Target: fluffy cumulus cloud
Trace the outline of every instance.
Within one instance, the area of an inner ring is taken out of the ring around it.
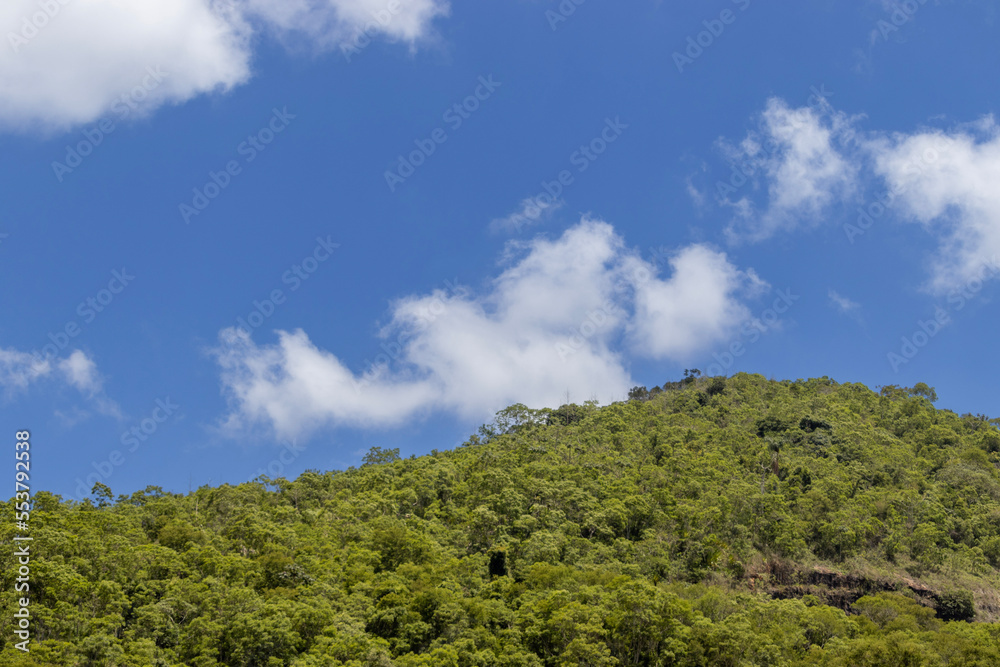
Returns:
[[[223,386],[233,408],[226,425],[238,429],[261,423],[273,428],[280,437],[295,438],[322,426],[387,426],[431,410],[481,419],[511,403],[522,402],[535,407],[561,405],[566,399],[610,401],[623,398],[632,383],[623,351],[649,358],[682,360],[727,337],[749,314],[739,299],[762,286],[758,278],[731,265],[725,255],[700,245],[683,248],[670,261],[670,275],[658,276],[657,268],[628,249],[609,224],[586,219],[554,240],[540,238],[516,246],[506,268],[478,295],[467,289],[410,296],[393,303],[390,323],[380,332],[387,352],[377,366],[355,373],[331,352],[316,347],[304,331],[280,332],[277,344],[257,345],[244,330],[224,329],[215,353],[221,368]]]
[[[363,35],[366,40],[380,36],[413,43],[427,35],[432,19],[447,12],[446,0],[186,0],[145,0],[139,3],[116,0],[6,0],[0,4],[0,31],[7,43],[0,51],[0,124],[8,128],[38,127],[59,130],[115,113],[119,117],[146,112],[168,103],[179,103],[209,91],[228,90],[250,78],[254,33],[267,32],[306,34],[317,47],[328,48],[346,44]]]
[[[115,0],[51,0],[39,3],[34,0],[10,0],[0,5],[0,29],[9,43],[0,52],[0,119],[9,126],[40,125],[58,128],[91,121],[109,112],[124,95],[131,109],[150,109],[167,102],[178,102],[214,89],[225,89],[243,82],[249,75],[249,32],[235,13],[218,10],[204,0],[149,0],[145,2],[122,2]]]
[[[753,271],[740,271],[727,260],[726,256],[700,244],[686,248],[670,259],[672,275],[668,280],[651,279],[639,282],[635,292],[635,316],[632,322],[633,343],[636,350],[660,358],[683,359],[691,355],[708,341],[716,342],[723,339],[740,324],[751,318],[748,309],[734,296],[741,293],[752,295],[765,290],[767,286]]]
[[[997,259],[1000,253],[1000,128],[990,116],[976,124],[951,131],[925,131],[907,135],[899,134],[874,140],[869,147],[875,163],[875,171],[884,179],[894,207],[904,219],[920,223],[941,239],[938,252],[932,264],[928,286],[933,292],[944,293],[989,277],[997,277]]]
[[[851,194],[857,186],[858,168],[839,148],[851,134],[852,120],[833,111],[825,102],[811,107],[791,108],[782,100],[773,98],[768,101],[761,118],[761,130],[750,133],[739,145],[733,146],[723,142],[722,147],[733,168],[731,182],[722,184],[718,193],[724,202],[732,206],[738,215],[727,231],[732,240],[761,241],[780,231],[816,224],[832,203]],[[758,208],[748,194],[740,194],[740,190],[762,179],[766,186],[768,195],[766,207]]]

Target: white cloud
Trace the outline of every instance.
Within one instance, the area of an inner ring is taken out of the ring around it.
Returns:
[[[829,289],[828,296],[832,304],[841,312],[847,314],[854,312],[860,309],[860,305],[848,298],[841,295],[833,289]]]
[[[206,0],[148,0],[144,2],[121,2],[117,0],[70,0],[64,4],[54,3],[60,8],[41,28],[27,29],[32,16],[44,16],[35,0],[9,0],[0,5],[0,32],[12,43],[0,48],[0,119],[6,125],[62,128],[91,121],[109,112],[116,99],[146,82],[147,96],[140,104],[146,110],[171,102],[180,102],[199,94],[240,84],[249,77],[249,32],[235,13],[214,11]],[[148,67],[159,68],[166,76],[154,86],[148,77]],[[14,39],[10,35],[31,36],[24,43]]]
[[[737,216],[727,231],[730,240],[760,241],[781,230],[807,227],[832,218],[830,212],[837,203],[847,203],[864,185],[882,211],[888,210],[899,220],[919,223],[937,240],[939,247],[929,266],[930,279],[924,288],[938,295],[999,276],[1000,264],[1000,127],[992,116],[949,130],[924,130],[911,133],[872,132],[862,135],[855,129],[856,119],[831,109],[828,104],[791,110],[783,100],[770,99],[762,116],[762,132],[750,134],[738,147],[721,142],[721,146],[735,169],[731,181],[720,189],[724,192],[723,203],[731,207]],[[767,194],[765,206],[755,204],[751,184],[765,183]],[[750,176],[743,184],[741,170]]]
[[[399,11],[392,13],[384,0],[147,0],[138,3],[114,0],[6,0],[0,4],[0,32],[8,43],[0,49],[0,125],[17,128],[63,129],[95,120],[111,112],[117,100],[140,87],[135,99],[139,110],[148,112],[164,104],[183,102],[200,94],[229,89],[245,82],[251,75],[252,48],[255,32],[266,31],[305,33],[319,48],[331,48],[353,39],[361,31],[412,44],[428,34],[431,20],[447,12],[446,0],[398,0]],[[150,82],[148,68],[165,73],[159,80]],[[383,23],[375,19],[383,11]]]
[[[702,245],[688,247],[669,260],[674,273],[669,280],[644,280],[636,287],[636,314],[632,324],[632,334],[636,348],[654,357],[678,359],[688,357],[706,345],[706,341],[721,341],[734,329],[750,317],[750,311],[735,297],[741,293],[756,293],[766,287],[753,271],[743,272],[728,262],[725,255]]]
[[[449,5],[441,0],[329,0],[246,0],[246,5],[250,13],[263,19],[266,23],[280,31],[303,33],[309,36],[320,45],[335,46],[352,43],[360,31],[379,32],[391,39],[413,43],[426,36],[431,22],[436,18],[447,14]]]
[[[683,249],[671,260],[672,275],[664,280],[657,276],[655,267],[631,252],[609,224],[585,219],[555,240],[538,239],[514,246],[521,252],[481,295],[434,293],[403,298],[392,305],[391,322],[381,333],[398,363],[383,363],[372,373],[357,375],[332,353],[317,348],[303,331],[280,332],[277,345],[256,345],[244,331],[224,330],[215,353],[222,370],[222,385],[233,407],[226,424],[237,430],[259,422],[272,427],[280,437],[294,438],[322,426],[383,426],[397,424],[419,412],[442,411],[468,418],[483,418],[516,401],[537,407],[559,405],[568,393],[579,401],[593,397],[604,402],[623,398],[632,383],[621,348],[627,347],[638,356],[681,360],[727,337],[748,313],[738,302],[738,292],[761,286],[754,274],[740,272],[721,254],[699,245]]]
[[[686,178],[686,190],[697,210],[703,209],[707,200],[705,193],[699,190],[693,183],[691,177]]]
[[[68,382],[82,393],[93,395],[102,390],[102,380],[97,372],[96,363],[80,350],[75,350],[70,356],[60,361],[58,366]]]
[[[68,356],[62,359],[51,359],[18,350],[0,348],[0,386],[8,398],[35,383],[47,379],[54,379],[74,388],[87,398],[100,413],[118,418],[122,417],[120,407],[105,395],[103,389],[103,380],[98,372],[96,364],[87,354],[80,350],[75,350]]]
[[[22,390],[38,379],[48,375],[53,371],[50,363],[43,359],[34,357],[30,354],[12,349],[6,349],[0,348],[0,385],[8,394],[18,390]]]
[[[874,160],[876,173],[883,177],[894,198],[894,205],[904,218],[920,223],[940,238],[940,247],[931,267],[931,277],[927,288],[936,293],[944,293],[995,273],[996,257],[1000,256],[1000,129],[991,116],[978,123],[949,132],[927,131],[906,135],[898,134],[873,141],[869,147]]]
[[[561,200],[552,201],[550,197],[544,202],[541,197],[530,197],[523,199],[518,210],[503,218],[495,219],[490,223],[490,230],[494,232],[519,233],[525,228],[539,223],[548,218],[565,203]]]
[[[733,200],[727,195],[725,202],[734,208],[737,216],[726,232],[731,240],[761,241],[778,232],[816,224],[827,208],[839,198],[849,197],[855,189],[858,169],[834,144],[843,143],[842,138],[850,135],[853,120],[835,112],[825,103],[815,107],[790,108],[783,100],[773,98],[768,101],[761,118],[761,131],[751,133],[737,146],[721,144],[730,162],[750,180],[762,175],[766,181],[768,192],[767,206],[759,211],[747,193]]]

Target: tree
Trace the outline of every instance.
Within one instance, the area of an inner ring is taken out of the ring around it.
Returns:
[[[964,590],[960,590],[942,594],[939,598],[937,606],[937,613],[940,618],[945,621],[972,621],[975,617],[976,612],[972,594],[968,591]]]
[[[394,462],[400,460],[399,452],[399,448],[385,449],[377,446],[370,449],[368,453],[363,458],[363,466],[390,464]]]
[[[494,440],[400,460],[398,449],[372,448],[358,469],[306,472],[294,480],[200,488],[185,495],[151,487],[111,502],[110,488],[95,486],[92,499],[80,504],[40,490],[33,494],[30,553],[32,641],[30,658],[7,642],[0,652],[0,664],[239,667],[499,667],[777,665],[844,667],[1000,666],[1000,627],[989,604],[978,609],[967,590],[940,589],[952,580],[987,601],[1000,597],[1000,476],[995,421],[936,409],[926,397],[897,388],[891,400],[862,386],[823,379],[775,382],[758,375],[736,374],[707,399],[718,378],[699,379],[690,373],[653,401],[590,402],[541,411],[516,404],[497,413]],[[1,523],[0,570],[7,578],[0,614],[17,619],[15,523]],[[13,517],[16,497],[2,508]]]
[[[109,486],[97,481],[92,488],[91,493],[95,498],[97,506],[103,508],[113,503],[113,494]]]
[[[645,386],[635,386],[629,390],[628,395],[628,400],[647,400],[649,397],[649,392]]]
[[[920,396],[928,399],[932,403],[936,402],[938,399],[936,392],[933,388],[922,382],[919,382],[910,389],[909,393],[914,396]]]

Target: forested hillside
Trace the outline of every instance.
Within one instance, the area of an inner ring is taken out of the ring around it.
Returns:
[[[104,486],[82,505],[38,492],[32,514],[31,600],[33,639],[28,655],[15,650],[8,620],[0,665],[331,667],[337,666],[464,667],[829,665],[839,667],[1000,666],[1000,432],[997,420],[935,409],[930,387],[871,389],[824,379],[776,382],[754,375],[702,379],[694,374],[660,388],[635,388],[628,402],[534,410],[512,405],[458,450],[401,460],[395,451],[373,449],[358,470],[305,473],[294,481],[269,479],[176,495],[154,488],[117,498]],[[13,520],[0,522],[3,617],[10,620],[16,607]],[[4,504],[5,517],[14,517],[13,501]]]

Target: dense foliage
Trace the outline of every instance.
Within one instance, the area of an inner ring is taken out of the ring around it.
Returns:
[[[462,667],[829,665],[840,667],[997,666],[1000,658],[1000,433],[995,420],[934,409],[930,387],[871,389],[822,379],[777,382],[751,375],[704,379],[694,372],[659,389],[634,388],[628,402],[537,410],[512,405],[458,450],[401,460],[395,450],[372,450],[361,468],[212,488],[178,496],[153,488],[115,499],[105,486],[83,504],[37,493],[32,518],[32,651],[26,655],[15,650],[8,630],[0,664],[137,666]],[[12,521],[0,523],[0,605],[9,620],[15,608]]]

